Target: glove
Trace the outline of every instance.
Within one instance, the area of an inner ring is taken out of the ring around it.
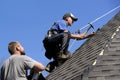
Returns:
[[[89,38],[95,35],[95,32],[94,32],[90,33],[90,34],[85,37],[88,38]]]
[[[90,33],[89,35],[87,35],[84,37],[80,39],[76,39],[78,40],[80,40],[84,39],[89,38],[95,35],[95,32]],[[84,35],[84,34],[83,33],[83,35]]]

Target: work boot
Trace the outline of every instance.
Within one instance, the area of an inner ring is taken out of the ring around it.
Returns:
[[[72,57],[72,53],[71,55],[70,51],[66,51],[65,55],[66,54],[67,54],[69,59],[70,58]]]
[[[54,71],[55,67],[55,61],[48,63],[45,69],[47,72],[52,72],[53,69]]]
[[[66,60],[64,59],[59,59],[57,63],[57,67],[62,65]]]
[[[57,60],[57,66],[59,66],[63,64],[66,60],[70,59],[72,55],[71,55],[69,51],[68,51],[65,53],[64,54],[61,50],[57,55],[56,62]]]
[[[64,51],[60,51],[57,55],[57,59],[66,60],[72,57],[71,56],[71,55],[69,51],[68,51],[65,53],[62,52]]]

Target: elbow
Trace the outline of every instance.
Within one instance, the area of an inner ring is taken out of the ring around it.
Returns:
[[[45,67],[43,65],[41,68],[41,71],[45,70]]]
[[[45,67],[42,65],[39,66],[39,71],[41,71],[45,70]]]
[[[40,63],[36,63],[34,66],[34,70],[37,71],[41,71],[45,70],[45,67]]]

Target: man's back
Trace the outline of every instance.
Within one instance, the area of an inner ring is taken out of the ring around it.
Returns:
[[[26,75],[26,73],[27,75],[26,70],[32,68],[33,67],[35,62],[33,62],[35,61],[30,58],[24,55],[22,56],[13,55],[7,59],[3,65],[1,69],[1,80],[27,80]]]

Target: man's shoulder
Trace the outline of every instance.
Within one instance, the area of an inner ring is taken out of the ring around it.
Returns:
[[[26,55],[21,55],[21,57],[27,59],[25,58],[29,59],[33,59],[32,58]]]
[[[20,61],[32,59],[28,56],[26,55],[13,55],[7,59],[10,61],[11,60],[17,60],[15,61],[22,60]]]
[[[60,20],[56,22],[59,26],[66,26],[66,21],[64,20]]]
[[[55,21],[58,23],[65,23],[65,20],[57,20],[59,21]]]

